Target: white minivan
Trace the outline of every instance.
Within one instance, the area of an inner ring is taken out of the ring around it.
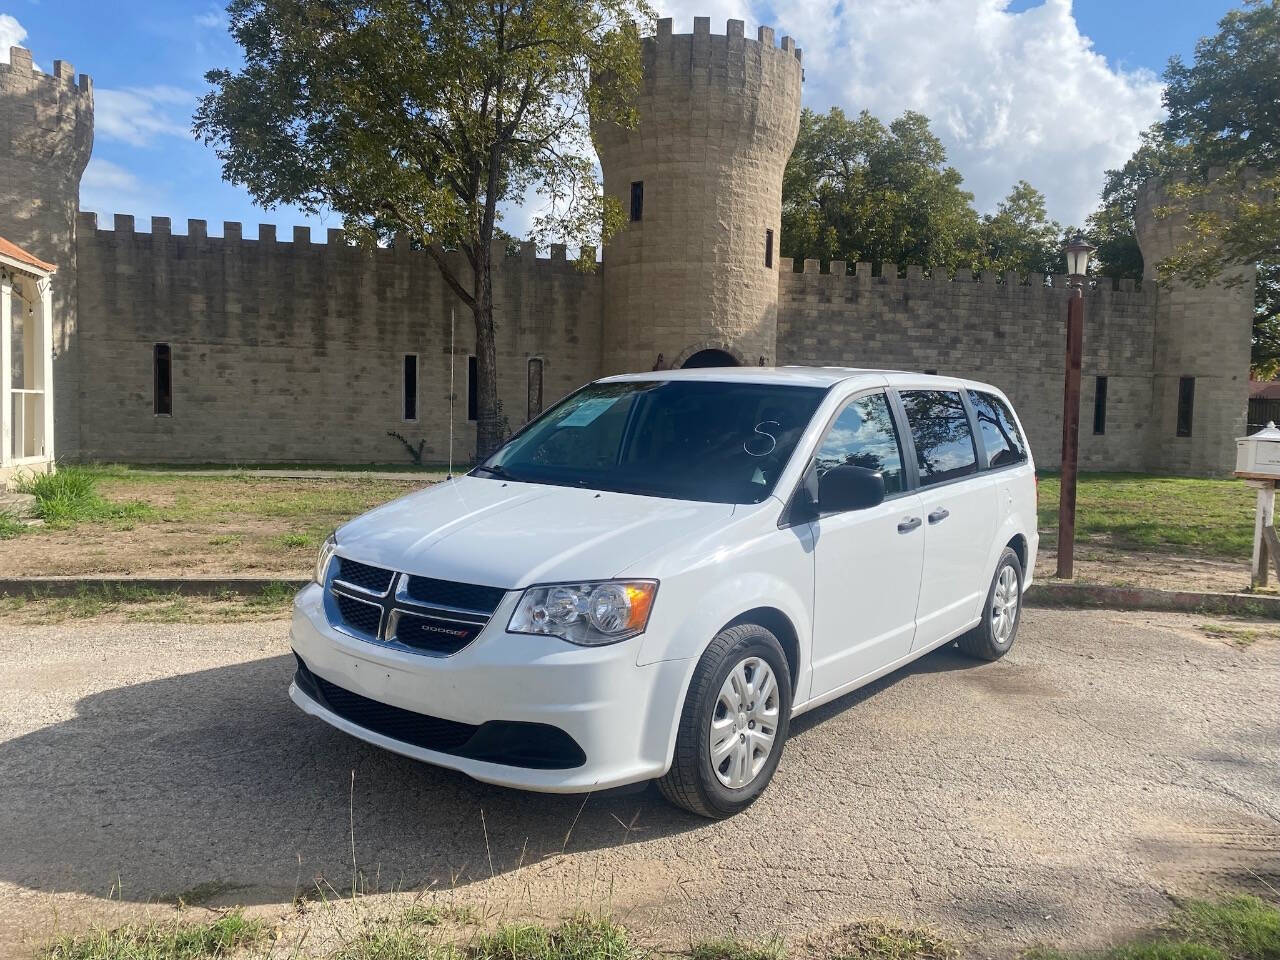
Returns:
[[[291,637],[298,667],[289,695],[302,710],[370,743],[496,784],[541,791],[584,792],[656,778],[668,799],[706,817],[728,817],[750,804],[767,786],[779,762],[792,717],[841,696],[952,640],[973,656],[995,660],[1012,646],[1037,550],[1035,470],[1023,429],[1003,392],[981,382],[889,371],[798,367],[700,369],[615,376],[587,385],[544,413],[470,473],[392,501],[342,526],[320,551],[313,581],[295,600]]]

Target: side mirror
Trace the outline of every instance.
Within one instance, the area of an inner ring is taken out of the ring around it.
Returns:
[[[884,501],[886,492],[882,474],[878,471],[853,465],[839,465],[831,468],[820,478],[818,488],[818,506],[822,513],[830,513],[866,509],[876,506]]]

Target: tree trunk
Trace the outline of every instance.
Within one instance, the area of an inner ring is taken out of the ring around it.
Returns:
[[[477,404],[477,427],[476,460],[484,460],[505,440],[505,422],[498,399],[496,349],[492,289],[490,245],[485,244],[480,247],[474,274],[474,303],[473,310],[476,338],[477,380],[476,388]]]

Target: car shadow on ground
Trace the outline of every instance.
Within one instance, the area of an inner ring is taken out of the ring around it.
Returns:
[[[0,743],[0,807],[5,813],[0,840],[0,880],[47,892],[72,891],[127,901],[274,903],[312,893],[456,887],[562,853],[576,853],[660,838],[707,827],[709,822],[668,805],[652,785],[591,795],[557,796],[502,789],[377,749],[302,714],[284,694],[293,670],[293,656],[279,656],[106,690],[78,701],[76,717]],[[795,733],[856,705],[902,678],[901,671],[797,719]],[[945,648],[907,668],[908,672],[957,669],[975,663]]]

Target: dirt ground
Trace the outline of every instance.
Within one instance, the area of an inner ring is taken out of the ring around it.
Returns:
[[[117,473],[106,472],[98,482],[99,492],[112,503],[145,505],[145,513],[125,521],[83,522],[67,530],[35,530],[0,544],[0,577],[49,576],[217,576],[306,577],[323,536],[351,517],[438,479],[440,475],[360,476],[270,478],[232,474],[213,476],[173,472],[130,471],[126,468]],[[1153,552],[1127,549],[1106,538],[1083,535],[1077,545],[1076,578],[1082,582],[1235,593],[1249,588],[1248,561],[1200,555],[1192,546]],[[1046,579],[1053,575],[1056,559],[1051,545],[1040,553],[1036,576]]]
[[[1248,560],[1234,560],[1164,552],[1146,552],[1115,548],[1105,543],[1093,543],[1086,541],[1077,543],[1074,561],[1074,581],[1115,586],[1144,587],[1165,590],[1237,593],[1248,591],[1250,587],[1250,568]],[[1048,583],[1055,577],[1057,553],[1051,548],[1040,550],[1036,565],[1036,578]],[[1271,589],[1259,591],[1275,593],[1275,577],[1273,572]]]
[[[144,505],[145,513],[133,519],[78,523],[66,530],[36,529],[0,543],[0,577],[49,576],[220,576],[305,577],[313,564],[317,548],[329,532],[352,517],[433,481],[417,475],[365,477],[265,478],[233,474],[217,476],[165,473],[125,472],[118,476],[106,475],[97,482],[100,494],[113,503]]]
[[[586,797],[535,796],[491,787],[375,749],[303,716],[285,697],[292,665],[285,621],[209,625],[90,622],[46,627],[0,625],[0,956],[23,956],[52,933],[167,911],[178,898],[203,909],[240,903],[292,933],[315,929],[302,952],[323,954],[344,922],[384,901],[406,902],[416,891],[496,917],[553,919],[579,908],[608,909],[659,947],[724,933],[797,939],[854,919],[882,917],[935,930],[1009,958],[1036,941],[1092,945],[1165,914],[1173,897],[1244,889],[1270,897],[1280,885],[1280,646],[1273,631],[1209,636],[1200,617],[1032,609],[1013,652],[998,663],[976,663],[948,649],[798,720],[773,784],[757,804],[735,819],[713,824],[669,807],[651,789]],[[367,896],[343,900],[355,885]]]

